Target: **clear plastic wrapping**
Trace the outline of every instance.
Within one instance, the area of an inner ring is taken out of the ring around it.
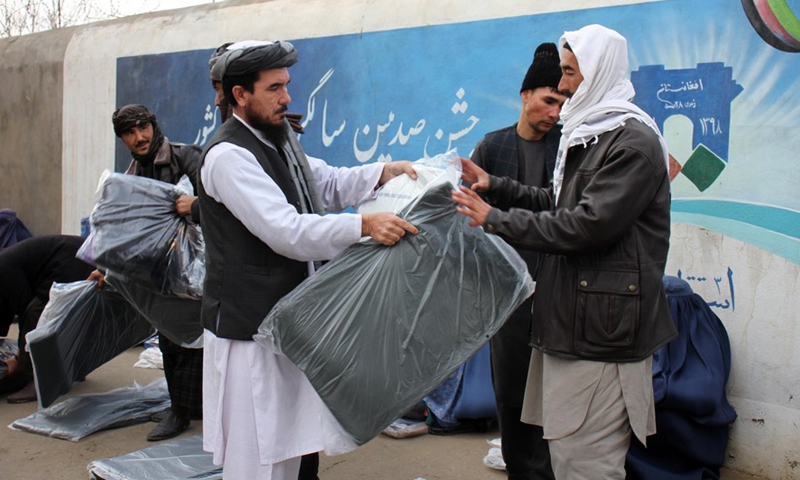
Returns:
[[[200,315],[201,301],[170,295],[164,295],[151,291],[137,283],[128,281],[113,271],[108,271],[105,279],[107,284],[114,288],[155,328],[173,342],[185,348],[202,348],[202,341],[203,329]]]
[[[533,284],[524,262],[514,250],[499,238],[469,226],[467,217],[457,213],[451,197],[452,183],[444,181],[430,185],[423,195],[399,214],[420,229],[419,235],[407,235],[396,245],[389,247],[379,245],[373,241],[353,245],[282,299],[270,312],[254,338],[257,342],[272,344],[302,370],[340,424],[358,444],[366,443],[418,402],[488,341],[518,305],[533,292]]]
[[[15,421],[9,426],[13,429],[76,442],[91,434],[102,430],[121,427],[148,422],[153,414],[162,411],[171,406],[165,378],[160,378],[143,387],[137,385],[115,389],[105,393],[77,395],[46,409],[40,410],[27,417]]]
[[[75,381],[83,378],[97,368],[126,350],[140,343],[153,333],[153,328],[119,293],[109,286],[99,290],[95,281],[85,280],[71,283],[54,283],[50,291],[50,299],[41,315],[38,326],[26,335],[27,345],[33,364],[36,389],[40,408],[48,407],[61,395],[69,392]]]
[[[204,258],[204,243],[199,226],[178,215],[174,205],[178,197],[188,193],[182,184],[174,185],[147,178],[116,173],[106,173],[101,179],[98,189],[97,202],[90,216],[91,233],[77,253],[77,257],[104,270],[112,270],[159,293],[191,298],[201,298],[205,273]]]
[[[190,437],[178,439],[116,457],[91,462],[88,467],[93,479],[100,478],[104,480],[159,480],[170,479],[174,480],[187,479],[222,480],[222,467],[213,465],[211,453],[204,452],[202,446],[202,436],[198,435]]]
[[[373,198],[363,202],[358,207],[358,213],[365,214],[379,212],[387,212],[398,213],[421,195],[430,184],[448,182],[454,185],[459,183],[462,171],[461,161],[455,148],[445,153],[422,159],[413,162],[413,166],[417,175],[417,179],[411,179],[406,173],[393,178],[379,189]]]

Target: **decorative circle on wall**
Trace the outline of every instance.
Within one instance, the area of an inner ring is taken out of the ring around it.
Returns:
[[[771,46],[782,51],[795,53],[800,52],[800,20],[786,0],[741,0],[745,12],[750,23],[762,39]]]

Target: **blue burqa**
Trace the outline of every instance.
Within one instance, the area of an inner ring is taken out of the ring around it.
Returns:
[[[679,278],[666,276],[663,282],[672,314],[679,336],[653,355],[653,381],[656,410],[657,434],[647,438],[647,449],[633,438],[626,462],[627,479],[660,480],[699,480],[720,478],[719,470],[724,462],[730,424],[736,419],[736,413],[727,400],[726,385],[731,370],[731,349],[726,329],[701,296],[694,293],[688,283]]]

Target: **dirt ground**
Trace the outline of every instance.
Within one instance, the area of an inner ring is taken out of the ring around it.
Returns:
[[[397,480],[501,480],[505,478],[504,472],[492,469],[484,465],[483,460],[490,447],[488,441],[499,436],[497,431],[479,434],[462,434],[451,436],[425,435],[413,438],[395,439],[382,435],[353,452],[335,457],[321,456],[320,476],[321,480],[347,480],[370,479]],[[147,423],[128,427],[95,433],[77,442],[67,441],[9,429],[0,430],[0,480],[77,480],[90,478],[87,468],[90,461],[114,457],[152,446],[144,437],[156,424]],[[101,393],[115,388],[132,386],[134,381],[144,385],[162,376],[162,371],[132,367],[142,349],[138,347],[124,353],[89,375],[84,382],[77,383],[71,392],[60,400],[82,393]],[[0,422],[6,426],[37,411],[37,403],[14,405],[6,403],[5,396],[0,396]],[[722,480],[752,480],[756,478],[724,469]],[[181,437],[193,436],[202,433],[202,421],[193,421],[189,429]]]

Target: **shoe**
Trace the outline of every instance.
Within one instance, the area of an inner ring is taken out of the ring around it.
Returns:
[[[153,422],[160,423],[167,414],[172,409],[168,407],[161,411],[155,413],[151,415],[150,420]]]
[[[187,417],[179,417],[173,410],[168,410],[164,416],[158,424],[147,436],[147,441],[159,441],[169,439],[175,437],[185,431],[188,427],[190,423],[190,419]]]
[[[27,383],[20,390],[12,394],[7,397],[7,402],[11,404],[19,404],[33,402],[37,400],[37,393],[35,388],[35,384],[32,380]]]

